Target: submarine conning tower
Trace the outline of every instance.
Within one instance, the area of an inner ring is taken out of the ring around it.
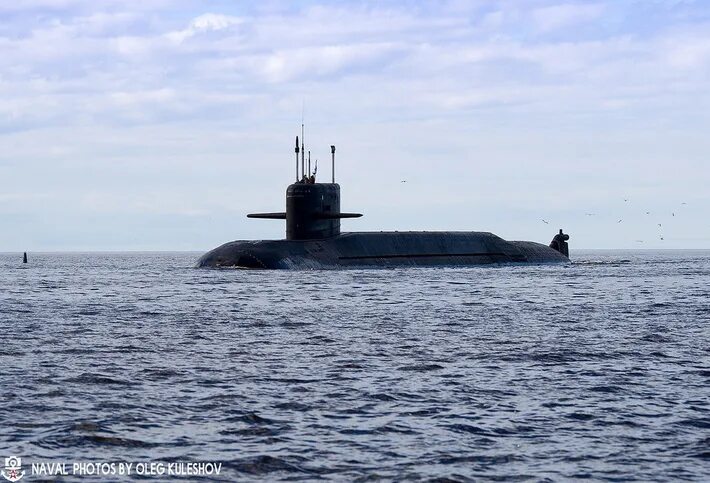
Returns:
[[[260,213],[248,214],[248,218],[277,219],[286,220],[286,240],[311,240],[331,238],[340,234],[340,219],[362,217],[360,213],[341,213],[340,208],[340,186],[335,181],[335,146],[331,145],[332,165],[332,183],[316,183],[317,163],[314,171],[311,171],[310,150],[308,154],[308,169],[306,173],[304,144],[299,145],[299,140],[296,136],[296,182],[288,186],[286,193],[286,211],[278,213]],[[299,169],[299,152],[300,156],[300,172]]]
[[[295,183],[288,187],[286,193],[286,239],[293,240],[324,239],[340,235],[340,219],[358,217],[363,215],[355,213],[340,213],[340,186],[336,183]]]

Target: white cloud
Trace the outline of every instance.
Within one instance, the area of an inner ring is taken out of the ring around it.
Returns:
[[[148,103],[158,103],[171,102],[176,99],[176,94],[174,90],[167,88],[143,91],[114,92],[109,94],[110,98],[119,106],[134,106],[138,104],[144,106]]]
[[[710,67],[710,34],[706,33],[697,35],[685,35],[672,37],[664,40],[662,44],[668,64],[673,67],[685,70],[701,69]]]
[[[191,21],[188,27],[184,29],[167,33],[166,37],[177,43],[181,43],[190,38],[200,33],[213,31],[214,32],[228,29],[243,23],[243,19],[235,16],[224,15],[220,14],[207,13],[197,17]]]
[[[317,77],[358,68],[363,68],[386,60],[389,56],[394,55],[403,50],[402,46],[392,43],[377,43],[373,44],[356,44],[321,46],[283,50],[269,54],[259,60],[260,70],[269,82],[287,82],[298,78]]]
[[[604,4],[589,4],[567,3],[568,4],[551,5],[536,9],[532,13],[532,19],[541,31],[547,31],[574,26],[578,24],[597,19],[604,13]]]

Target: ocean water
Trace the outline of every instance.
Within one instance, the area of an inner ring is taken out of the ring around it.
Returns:
[[[218,481],[334,480],[339,481],[571,481],[710,481],[710,251],[612,252],[572,252],[573,265],[278,272],[194,269],[197,253],[30,254],[30,263],[22,266],[20,254],[0,254],[0,457],[21,456],[25,465],[37,461],[212,461],[224,463]]]

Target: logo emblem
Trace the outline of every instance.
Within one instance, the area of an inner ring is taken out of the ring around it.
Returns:
[[[0,471],[0,474],[7,480],[11,482],[15,482],[20,480],[25,474],[25,472],[21,470],[21,457],[12,456],[8,458],[5,458],[5,469]]]

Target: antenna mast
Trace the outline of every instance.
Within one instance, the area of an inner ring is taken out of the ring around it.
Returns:
[[[295,148],[296,160],[296,182],[298,182],[299,178],[298,164],[299,152],[299,140],[297,135],[296,138],[296,144]]]
[[[335,149],[336,151],[335,145],[331,145],[332,163],[332,183],[335,184]]]
[[[306,163],[305,159],[306,149],[303,139],[306,137],[304,133],[303,123],[303,119],[301,119],[301,173],[304,177],[306,174]]]

